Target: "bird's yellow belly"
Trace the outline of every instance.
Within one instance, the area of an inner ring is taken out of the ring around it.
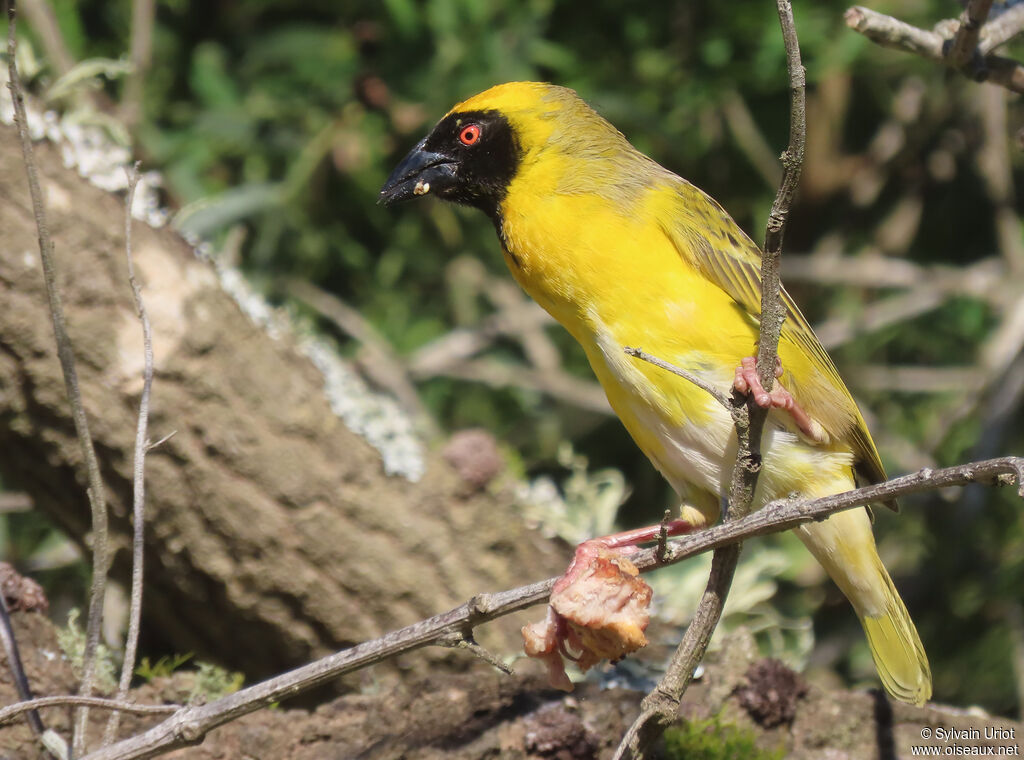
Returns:
[[[686,380],[622,352],[623,342],[610,331],[599,330],[586,354],[615,411],[641,449],[684,500],[699,508],[709,522],[716,518],[718,500],[727,494],[737,447],[735,431],[730,413],[705,391]],[[755,496],[755,507],[792,493],[815,496],[853,488],[852,454],[820,447],[798,436],[787,413],[773,409],[769,415],[762,440],[763,469]],[[698,351],[680,354],[659,353],[656,345],[640,347],[711,382],[727,396],[730,391],[736,363],[723,361]]]

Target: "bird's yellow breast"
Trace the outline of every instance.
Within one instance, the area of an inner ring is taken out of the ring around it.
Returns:
[[[591,194],[570,195],[541,191],[532,183],[518,193],[518,181],[511,188],[502,213],[502,236],[508,266],[521,286],[589,349],[600,329],[610,329],[616,338],[675,355],[692,351],[709,352],[725,357],[750,354],[757,336],[757,322],[744,314],[727,294],[684,263],[677,250],[646,211],[657,202],[657,187],[640,196],[635,208],[625,210],[603,196]],[[706,324],[717,326],[709,336]]]

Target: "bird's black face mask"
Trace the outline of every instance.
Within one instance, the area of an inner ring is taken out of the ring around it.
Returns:
[[[380,193],[380,202],[389,205],[421,195],[434,194],[447,200],[480,208],[493,218],[497,217],[500,205],[517,170],[521,153],[514,131],[506,118],[497,111],[472,111],[450,114],[439,123],[430,134],[417,144],[393,171]]]

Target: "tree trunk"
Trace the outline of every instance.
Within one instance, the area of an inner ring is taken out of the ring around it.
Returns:
[[[255,679],[444,610],[479,592],[510,587],[554,574],[567,560],[563,549],[529,531],[516,517],[509,488],[474,493],[435,452],[428,455],[420,482],[385,475],[380,454],[335,415],[325,395],[325,380],[288,329],[273,336],[247,316],[222,285],[217,273],[174,233],[134,223],[134,258],[154,333],[155,371],[149,438],[175,435],[148,454],[144,631],[169,649],[214,659]],[[127,279],[122,198],[97,189],[63,166],[58,148],[46,142],[35,145],[67,317],[88,417],[107,486],[117,550],[113,575],[127,579],[132,452],[142,371],[142,334]],[[84,547],[90,527],[84,477],[53,338],[26,178],[14,129],[0,126],[0,385],[0,475],[31,494],[37,505]],[[510,625],[491,644],[518,647]]]

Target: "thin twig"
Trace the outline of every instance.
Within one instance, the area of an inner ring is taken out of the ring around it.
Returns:
[[[52,243],[27,124],[23,92],[16,64],[16,0],[8,0],[9,29],[7,46],[10,88],[37,229],[42,266],[57,349],[76,432],[88,477],[88,496],[91,507],[93,541],[92,578],[80,692],[84,697],[91,694],[95,677],[96,652],[102,625],[103,604],[108,563],[108,519],[104,488],[81,397],[72,345],[67,333],[62,303],[58,288]],[[87,708],[83,707],[77,712],[73,743],[75,755],[80,754],[84,745],[87,722]]]
[[[297,278],[282,278],[276,285],[287,294],[300,301],[334,324],[344,334],[359,342],[366,355],[358,357],[359,364],[374,383],[391,393],[406,411],[411,413],[430,438],[437,437],[439,433],[438,425],[424,405],[410,377],[409,371],[391,343],[356,309],[335,295],[320,288],[308,281]]]
[[[657,357],[647,353],[641,349],[627,346],[623,349],[626,354],[634,357],[677,375],[700,388],[709,394],[722,406],[727,410],[731,410],[731,401],[721,390],[694,374]]]
[[[6,492],[0,494],[0,514],[30,511],[34,509],[34,503],[32,497],[28,494],[24,492]]]
[[[151,324],[142,298],[141,288],[136,278],[132,250],[132,208],[136,189],[139,179],[138,162],[126,170],[128,182],[125,210],[125,248],[129,283],[132,291],[137,315],[142,325],[144,358],[143,385],[139,406],[133,461],[133,521],[132,574],[128,628],[120,677],[116,699],[123,701],[127,695],[134,670],[139,636],[143,587],[145,510],[145,457],[148,450],[148,424],[150,399],[154,370]],[[103,746],[110,744],[117,735],[121,714],[115,709],[111,714],[104,733]]]
[[[462,361],[445,368],[439,368],[432,376],[452,378],[483,383],[496,388],[511,387],[536,391],[578,408],[609,415],[613,413],[604,392],[596,382],[581,379],[563,370],[543,371],[517,363],[498,359],[481,358]]]
[[[155,16],[155,0],[133,0],[132,5],[131,38],[131,54],[132,70],[126,80],[121,107],[122,118],[128,130],[133,130],[141,118],[145,77],[150,66],[152,55],[152,33]]]
[[[177,434],[177,430],[173,430],[154,442],[147,442],[147,450],[153,450],[158,448],[168,441],[171,438]]]
[[[847,10],[844,16],[847,25],[877,44],[915,54],[930,60],[955,68],[973,79],[982,79],[1002,86],[1014,92],[1024,92],[1024,66],[1013,60],[990,54],[976,59],[974,63],[970,60],[961,67],[956,67],[946,55],[947,40],[937,32],[921,29],[894,18],[860,6],[853,6]]]
[[[483,661],[507,675],[512,675],[513,671],[509,665],[504,662],[496,655],[487,650],[475,641],[469,633],[458,633],[449,638],[441,639],[436,644],[455,649],[464,649]]]
[[[84,760],[135,760],[152,757],[200,741],[212,729],[280,700],[291,697],[359,669],[429,645],[450,643],[483,623],[548,601],[555,578],[511,590],[477,596],[456,608],[246,688],[205,705],[184,707],[166,720],[143,733],[89,754]],[[806,501],[778,500],[751,514],[669,542],[663,561],[656,546],[638,551],[629,558],[642,572],[685,560],[696,555],[755,537],[788,530],[809,522],[823,520],[835,512],[944,487],[975,483],[1007,485],[1016,481],[1019,495],[1024,496],[1024,457],[1005,457],[936,470],[929,469],[845,493]]]
[[[22,713],[52,706],[87,706],[105,709],[118,710],[135,714],[164,714],[173,713],[181,709],[181,705],[176,704],[154,705],[137,704],[129,701],[76,695],[50,696],[31,699],[0,708],[0,725],[8,723]]]
[[[739,92],[734,90],[722,100],[722,112],[726,123],[738,147],[768,187],[777,188],[781,181],[781,172],[776,154],[759,128],[749,107]]]
[[[19,698],[24,702],[33,700],[33,694],[26,675],[12,627],[9,612],[4,594],[0,591],[0,638]],[[33,708],[25,708],[28,713],[27,720],[32,731],[37,737],[41,737],[46,729],[37,711]]]
[[[24,12],[30,26],[38,37],[42,44],[43,50],[57,77],[62,76],[72,69],[76,62],[63,36],[52,5],[48,0],[25,0],[23,4]]]

